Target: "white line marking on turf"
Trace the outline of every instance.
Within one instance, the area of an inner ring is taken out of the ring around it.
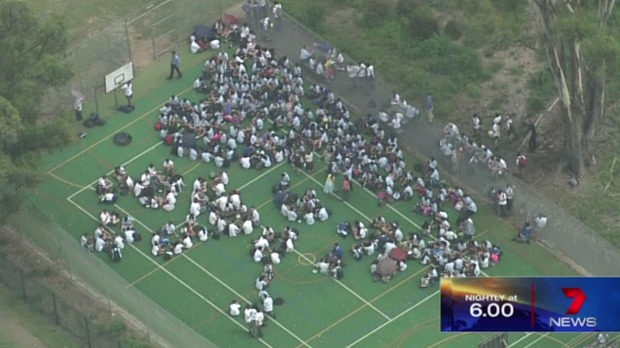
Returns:
[[[129,244],[133,249],[146,258],[158,268],[162,271],[167,274],[195,295],[201,299],[209,305],[231,321],[236,325],[245,331],[247,329],[245,326],[234,319],[227,313],[220,308],[202,295],[186,283],[184,282],[164,267],[158,263],[150,257],[144,253],[133,244]],[[69,198],[67,200],[78,209],[95,221],[99,221],[98,219],[85,209],[73,201]],[[264,346],[271,348],[275,348],[269,344],[265,341],[260,338],[258,339]]]
[[[518,343],[524,340],[534,333],[525,333],[525,335],[514,342],[508,346],[509,348],[512,347],[516,346]]]
[[[373,305],[343,283],[339,280],[332,277],[332,279],[342,287],[361,301],[367,306],[373,309],[374,310],[390,322],[392,319],[387,315]],[[311,265],[314,265],[314,262],[308,258],[306,256],[295,249],[294,250],[294,251],[298,256],[302,258],[306,261]]]
[[[150,147],[132,158],[126,162],[121,165],[125,166],[131,163],[157,147],[163,144],[163,141],[161,141],[156,144]],[[70,199],[71,199],[82,192],[90,188],[92,188],[92,186],[98,182],[99,178],[98,178],[92,182],[86,186],[85,186],[68,197]],[[107,175],[114,173],[114,170],[107,172]]]
[[[244,301],[249,304],[253,303],[248,300],[242,295],[228,285],[216,276],[203,267],[185,254],[181,254],[176,257],[182,256],[201,270],[230,291],[236,296]],[[291,331],[274,319],[270,318],[269,320],[271,321],[297,340],[303,345],[308,348],[312,348],[309,344],[296,335]],[[146,230],[152,234],[156,233],[152,229],[137,219],[135,219],[135,222],[142,226]],[[115,207],[125,215],[129,215],[127,211],[115,204]],[[256,178],[253,180],[257,180],[260,176]],[[264,175],[268,173],[267,172],[262,174]]]
[[[414,305],[399,314],[366,334],[347,346],[345,348],[350,348],[382,329],[389,324],[394,321],[405,315],[409,312],[421,305],[441,292],[438,289],[437,291],[418,302]]]
[[[528,348],[532,346],[536,343],[544,338],[550,334],[547,332],[543,334],[538,338],[529,344],[524,347],[524,348]]]

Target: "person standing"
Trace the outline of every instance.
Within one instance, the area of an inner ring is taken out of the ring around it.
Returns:
[[[513,208],[514,188],[511,184],[507,184],[507,186],[505,190],[506,198],[507,202],[506,207],[507,213],[511,213]]]
[[[529,143],[528,144],[529,152],[533,152],[536,150],[537,146],[537,132],[536,127],[534,123],[530,123],[528,127],[528,129],[530,133]]]
[[[179,67],[180,67],[180,56],[175,52],[177,51],[172,51],[171,53],[171,57],[170,74],[168,78],[168,79],[172,79],[174,75],[175,70],[177,72],[179,80],[182,76],[182,74]]]
[[[124,85],[120,88],[124,90],[125,96],[127,100],[127,105],[129,108],[133,108],[132,104],[133,90],[133,85],[131,80]]]
[[[518,168],[518,176],[521,177],[523,176],[523,172],[526,167],[528,163],[528,161],[527,157],[520,152],[517,153],[516,164]]]
[[[426,98],[426,103],[425,101],[426,107],[426,111],[429,124],[430,123],[432,123],[434,118],[433,109],[434,111],[434,103],[432,95],[428,95]]]
[[[274,21],[274,26],[275,30],[279,31],[281,29],[282,23],[282,14],[283,10],[282,9],[282,5],[279,1],[275,1],[272,8],[272,13]]]
[[[334,184],[335,178],[333,173],[328,173],[324,186],[324,191],[326,194],[331,195],[334,193]]]
[[[350,192],[352,191],[352,186],[351,182],[348,177],[345,177],[343,181],[342,190],[342,198],[344,201],[348,201],[350,196]]]
[[[79,96],[77,97],[75,97],[74,104],[74,109],[77,122],[78,121],[82,121],[83,117],[82,113],[83,109],[82,100],[83,102],[83,97]]]
[[[499,210],[499,213],[501,217],[506,217],[507,215],[507,203],[508,203],[506,194],[503,190],[499,190],[499,191],[497,195],[497,202]]]

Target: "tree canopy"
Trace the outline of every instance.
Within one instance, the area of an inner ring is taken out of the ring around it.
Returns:
[[[585,167],[595,162],[596,142],[605,114],[605,93],[607,78],[617,70],[620,51],[620,45],[608,25],[613,13],[616,0],[579,1],[565,0],[532,0],[543,47],[547,57],[547,61],[555,83],[562,110],[563,147],[557,169],[568,169],[579,176]]]
[[[0,202],[0,221],[5,219],[19,208],[21,194],[25,188],[34,186],[40,177],[39,167],[41,154],[67,144],[70,140],[70,134],[66,119],[60,118],[42,120],[40,112],[43,97],[49,89],[63,87],[72,76],[71,70],[63,58],[68,44],[68,32],[61,17],[54,17],[44,20],[37,18],[26,1],[0,1],[0,67],[0,116]]]

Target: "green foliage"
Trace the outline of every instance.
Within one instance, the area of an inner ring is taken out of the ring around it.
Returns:
[[[288,1],[284,0],[283,3],[287,11],[294,16],[297,20],[310,29],[317,32],[322,32],[327,13],[326,7],[317,1]]]
[[[396,11],[400,17],[410,17],[414,15],[420,8],[422,1],[420,0],[399,0],[396,6]]]
[[[41,97],[51,88],[57,88],[66,84],[72,75],[68,66],[62,59],[68,43],[66,27],[60,18],[53,17],[47,21],[38,20],[26,2],[18,1],[1,1],[0,6],[0,62],[0,74],[0,129],[0,222],[5,219],[19,208],[20,194],[23,189],[35,185],[39,176],[39,161],[41,152],[52,150],[68,143],[70,138],[69,128],[66,122],[60,119],[40,122]]]
[[[431,14],[423,12],[419,12],[414,14],[411,18],[408,27],[409,35],[413,38],[420,41],[429,39],[435,35],[439,34],[440,28],[438,20]]]
[[[448,22],[444,28],[444,34],[454,40],[459,40],[463,35],[463,26],[458,20],[454,19],[453,19],[449,21]]]
[[[387,20],[388,20],[391,14],[392,10],[391,6],[386,1],[382,0],[368,0],[364,7],[364,13],[362,17],[362,25],[370,27],[380,25]]]
[[[532,74],[528,82],[529,94],[527,102],[527,110],[528,114],[537,114],[543,111],[554,97],[557,95],[557,92],[551,72],[545,68]]]

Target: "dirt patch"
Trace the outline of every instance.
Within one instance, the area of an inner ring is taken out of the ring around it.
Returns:
[[[326,24],[329,29],[337,33],[346,33],[347,37],[351,40],[356,40],[361,39],[361,31],[355,22],[358,16],[357,11],[353,8],[348,8],[346,7],[341,9],[335,10],[329,13],[326,17]]]

